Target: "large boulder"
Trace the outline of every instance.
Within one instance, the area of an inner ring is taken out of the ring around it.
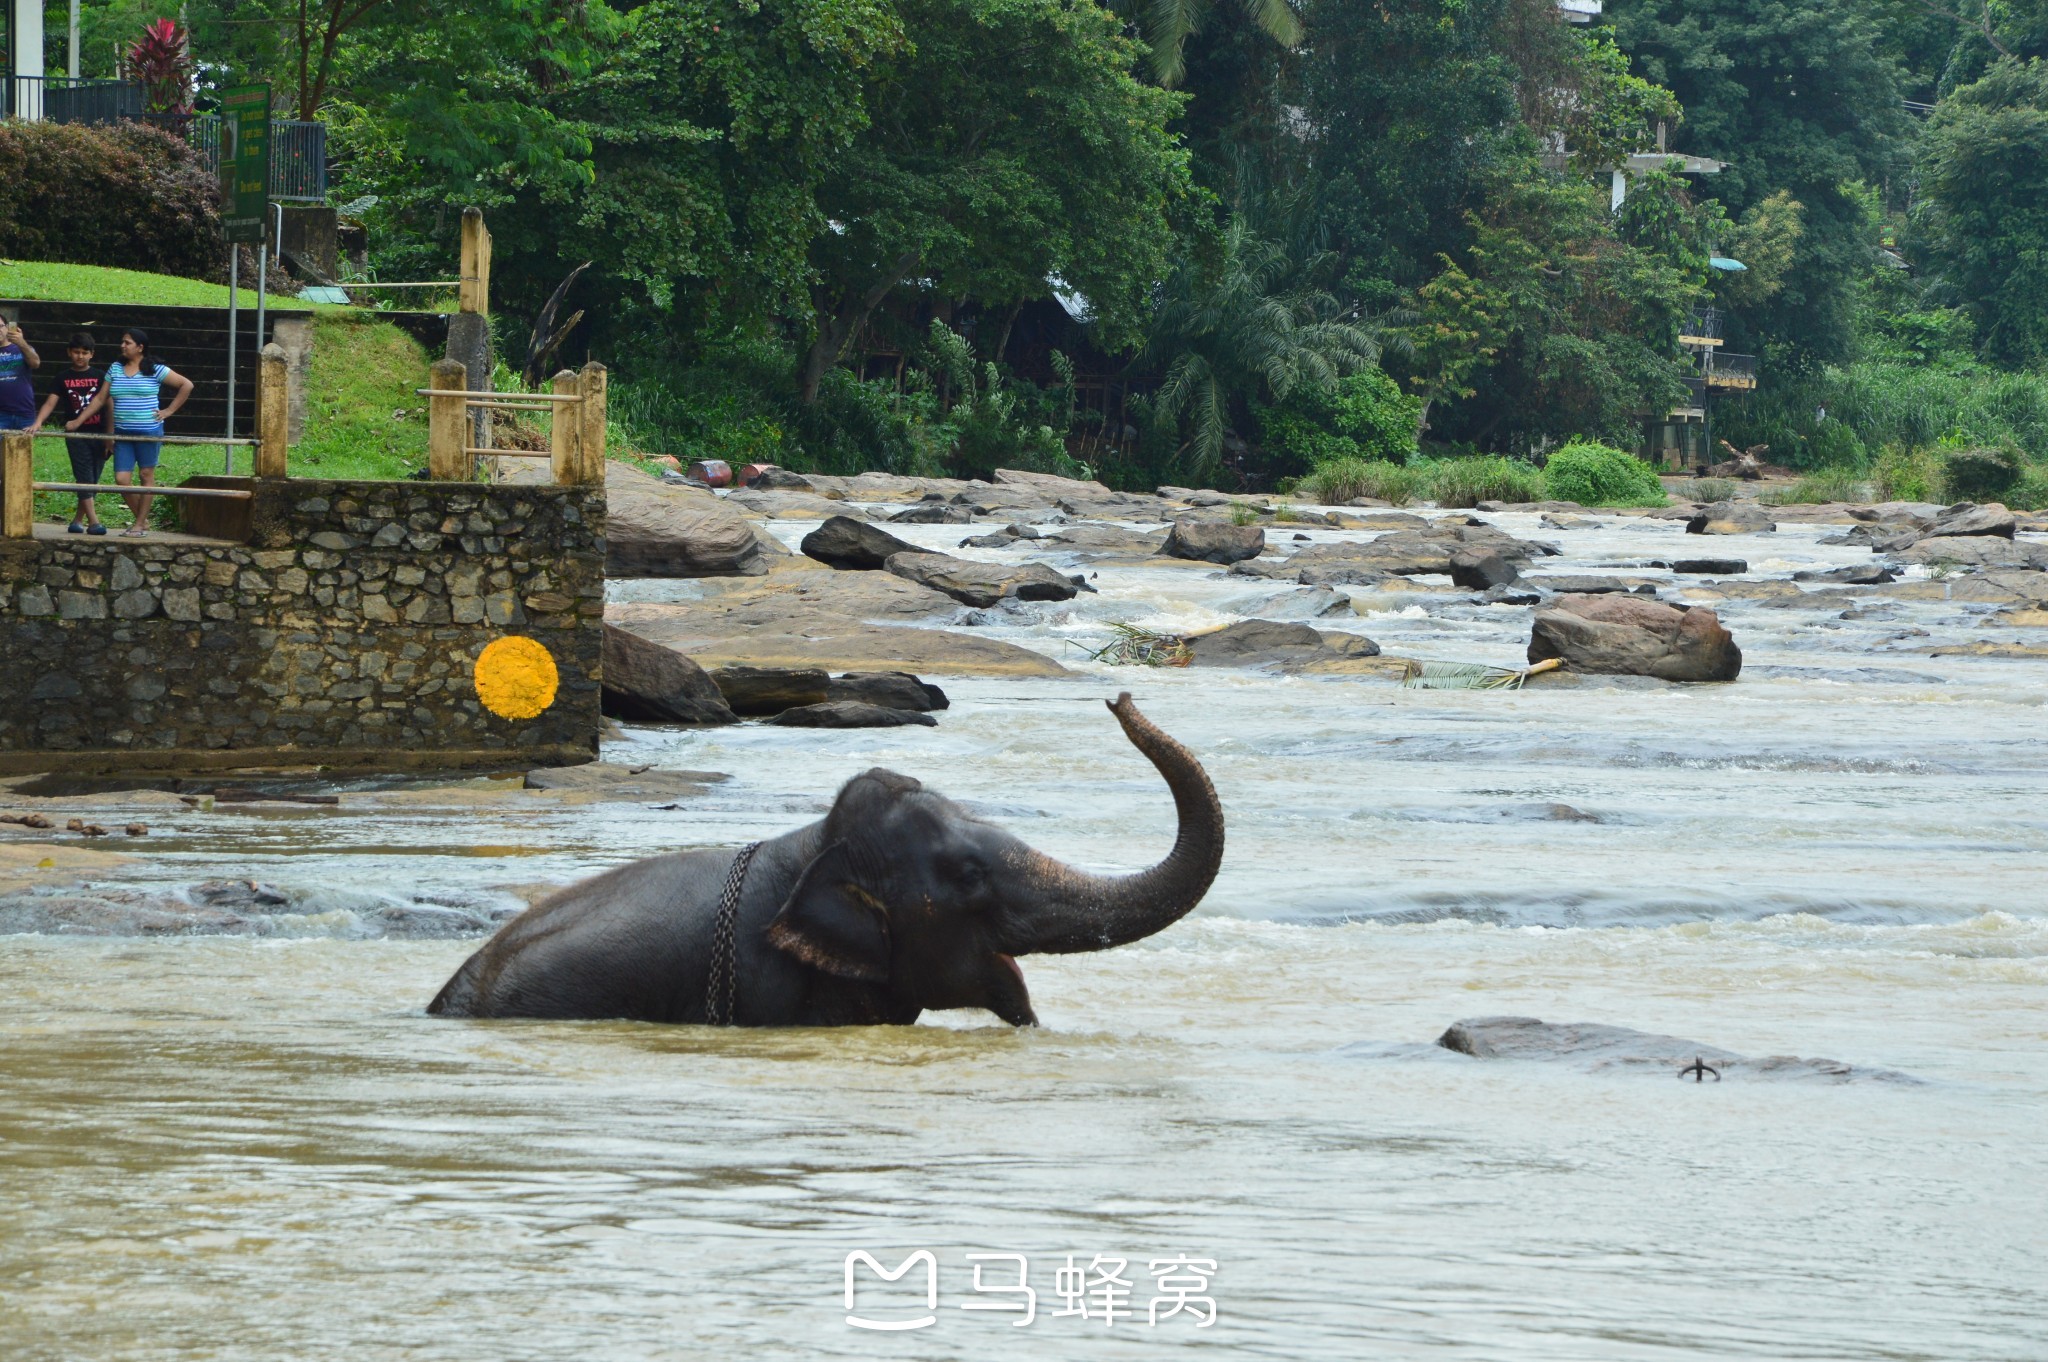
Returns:
[[[1168,536],[1158,552],[1169,557],[1227,565],[1259,556],[1265,550],[1265,534],[1260,526],[1178,519],[1174,521]]]
[[[887,707],[856,701],[835,701],[787,709],[766,720],[774,725],[815,728],[858,728],[912,726],[936,726],[936,719],[924,712]]]
[[[1514,583],[1520,575],[1495,546],[1481,544],[1470,544],[1453,551],[1449,561],[1449,573],[1455,585],[1474,590],[1482,590]]]
[[[1587,673],[1651,676],[1670,681],[1701,682],[1734,681],[1741,671],[1741,652],[1714,612],[1701,608],[1686,608],[1632,595],[1565,595],[1535,614],[1527,657],[1533,663],[1559,657],[1570,670]]]
[[[699,577],[765,574],[771,557],[781,557],[787,552],[760,539],[748,519],[708,491],[665,483],[615,460],[606,468],[606,572],[609,577]]]
[[[1943,510],[1924,533],[1926,538],[1987,536],[2014,539],[2017,522],[2015,515],[2000,503],[1983,504],[1959,503]]]
[[[892,574],[943,593],[964,604],[984,609],[1006,598],[1025,600],[1064,600],[1073,598],[1080,588],[1069,578],[1042,563],[1000,564],[971,561],[945,554],[912,550],[891,555],[884,566]]]
[[[1691,534],[1725,535],[1776,531],[1776,524],[1769,514],[1753,503],[1718,502],[1702,507],[1687,519],[1685,530]]]
[[[730,666],[713,669],[708,675],[734,714],[754,717],[776,714],[791,708],[824,704],[830,697],[829,675],[822,669],[748,666]]]
[[[800,542],[805,555],[838,569],[871,571],[882,570],[891,555],[919,551],[917,547],[870,523],[841,514],[832,516]]]
[[[737,717],[710,676],[687,656],[606,623],[602,627],[601,662],[602,671],[601,704],[604,715],[631,721],[711,725],[736,723]]]
[[[828,703],[855,702],[887,708],[924,712],[949,708],[949,699],[941,688],[906,672],[851,672],[830,679],[827,686]]]

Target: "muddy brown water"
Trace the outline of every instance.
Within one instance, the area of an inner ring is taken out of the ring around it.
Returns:
[[[1861,620],[1739,599],[1718,603],[1750,659],[1743,682],[1721,688],[1570,687],[1501,694],[1402,691],[1379,682],[1092,668],[1069,680],[955,681],[938,730],[629,732],[608,756],[735,777],[678,809],[479,794],[205,811],[145,802],[151,853],[87,878],[86,892],[176,895],[230,874],[277,886],[293,901],[275,936],[152,939],[35,934],[0,937],[0,1358],[21,1359],[909,1357],[1626,1359],[1667,1357],[2033,1359],[2048,1355],[2048,899],[2042,664],[1916,650],[2007,636],[1980,606],[1902,599]],[[1232,839],[1223,877],[1193,918],[1116,953],[1023,961],[1044,1027],[1018,1033],[977,1012],[932,1015],[916,1028],[775,1032],[428,1020],[419,1009],[476,941],[365,939],[394,907],[490,916],[517,906],[511,890],[671,848],[734,844],[815,818],[838,780],[876,763],[916,774],[1055,854],[1107,869],[1146,862],[1171,840],[1171,803],[1099,706],[1121,686],[1203,757],[1225,798]],[[1913,1074],[1921,1083],[1732,1078],[1715,1086],[1574,1062],[1477,1061],[1428,1044],[1456,1018],[1507,1013],[1637,1027],[1748,1055],[1814,1055]],[[1075,661],[1112,619],[1181,627],[1255,614],[1286,587],[1178,569],[1084,564],[1102,592],[978,626]],[[1356,594],[1373,613],[1334,622],[1413,655],[1500,662],[1526,637],[1526,610]],[[1563,544],[1559,570],[1631,572],[1689,547],[1668,523],[1550,532],[1501,516],[1503,527]],[[1058,1316],[1067,1258],[1125,1260],[1135,1319]],[[1211,1259],[1215,1324],[1145,1319],[1158,1259]],[[1869,558],[1791,527],[1737,542],[1757,580]],[[846,1321],[922,1318],[921,1266],[894,1285],[862,1272],[852,1313],[842,1299],[847,1255],[867,1251],[891,1269],[924,1248],[939,1267],[933,1325],[883,1334]],[[1025,1255],[1036,1317],[978,1311],[970,1253]],[[965,531],[908,527],[935,548]]]

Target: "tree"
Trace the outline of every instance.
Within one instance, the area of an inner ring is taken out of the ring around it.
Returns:
[[[1113,8],[1141,30],[1150,54],[1150,66],[1155,79],[1168,89],[1179,85],[1186,76],[1185,50],[1190,38],[1205,28],[1214,0],[1120,0]],[[1303,24],[1292,0],[1237,0],[1253,29],[1286,49],[1296,46],[1303,37]]]
[[[898,12],[915,45],[880,61],[864,93],[871,126],[834,159],[817,200],[830,226],[811,240],[813,338],[800,368],[800,387],[807,402],[861,324],[896,288],[910,281],[940,300],[974,299],[993,309],[1051,295],[1055,280],[1086,299],[1100,343],[1113,350],[1139,336],[1151,287],[1164,275],[1172,236],[1168,212],[1187,189],[1185,154],[1166,129],[1180,98],[1137,81],[1131,71],[1140,54],[1105,10],[1062,0],[901,0]]]
[[[1982,79],[1944,98],[1928,122],[1921,159],[1923,190],[1927,198],[1921,221],[1928,235],[1927,254],[1939,270],[1944,293],[1971,309],[1987,360],[2016,367],[2048,360],[2048,62],[2004,59]]]
[[[1226,432],[1246,421],[1253,401],[1280,402],[1300,388],[1332,386],[1341,375],[1361,371],[1379,360],[1381,332],[1376,324],[1346,315],[1333,294],[1294,281],[1314,274],[1275,242],[1259,236],[1242,215],[1232,215],[1215,250],[1185,256],[1165,285],[1152,323],[1152,335],[1138,364],[1163,375],[1151,405],[1154,418],[1187,425],[1183,474],[1198,481],[1217,474]]]
[[[1615,0],[1608,8],[1619,44],[1646,77],[1673,90],[1686,111],[1673,149],[1726,161],[1728,167],[1704,186],[1735,217],[1783,189],[1805,209],[1795,262],[1779,292],[1744,319],[1755,336],[1772,346],[1775,357],[1794,369],[1843,357],[1851,344],[1851,297],[1875,244],[1874,229],[1854,188],[1859,181],[1881,185],[1897,167],[1905,125],[1892,65],[1876,52],[1879,36],[1869,12],[1849,0],[1724,0],[1706,8],[1687,0]]]

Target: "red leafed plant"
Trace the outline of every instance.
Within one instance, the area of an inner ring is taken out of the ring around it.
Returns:
[[[127,59],[132,76],[144,87],[146,106],[148,113],[182,118],[191,116],[193,99],[193,65],[190,53],[189,34],[172,19],[160,19],[146,26],[142,38],[129,49]]]

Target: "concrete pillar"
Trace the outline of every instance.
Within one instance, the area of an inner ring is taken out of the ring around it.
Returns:
[[[580,390],[584,399],[579,408],[581,419],[580,446],[580,483],[600,486],[605,480],[607,404],[607,371],[602,364],[591,361],[584,365],[578,377]]]
[[[259,364],[257,403],[258,445],[254,470],[258,478],[286,478],[290,423],[289,369],[286,351],[273,341],[262,349]]]
[[[559,485],[576,484],[582,480],[581,461],[581,436],[582,420],[581,403],[554,403],[551,415],[551,444],[553,481]],[[558,395],[580,395],[579,377],[575,372],[565,369],[556,374],[552,381],[552,391]]]
[[[461,364],[469,376],[467,385],[471,391],[490,392],[494,367],[492,344],[488,318],[478,313],[462,312],[448,318],[446,357]],[[485,437],[489,412],[479,407],[472,413],[469,444],[480,447],[488,443]]]
[[[470,424],[466,418],[464,398],[458,396],[431,396],[429,400],[429,475],[432,480],[468,482],[474,480],[474,460],[465,448],[470,442]],[[431,366],[429,387],[438,392],[459,392],[468,389],[465,367],[459,361],[444,359]]]
[[[7,432],[0,440],[0,537],[20,539],[33,538],[33,440],[23,432]]]

